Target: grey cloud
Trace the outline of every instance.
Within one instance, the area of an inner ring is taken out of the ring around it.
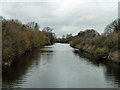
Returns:
[[[82,2],[81,4],[81,0],[70,0],[74,2],[69,3],[69,0],[64,0],[60,2],[59,0],[58,0],[59,2],[39,2],[21,3],[23,2],[15,3],[2,3],[2,8],[0,12],[4,17],[9,18],[17,19],[25,23],[32,21],[38,22],[40,24],[41,28],[41,29],[46,26],[50,26],[50,27],[54,28],[54,31],[58,37],[62,36],[64,34],[70,33],[77,34],[79,31],[84,30],[88,28],[93,28],[99,32],[102,33],[106,25],[113,21],[114,19],[118,18],[117,3],[118,5],[117,0],[116,1],[112,0],[109,1],[111,2],[101,2],[98,0],[91,0],[91,2]]]

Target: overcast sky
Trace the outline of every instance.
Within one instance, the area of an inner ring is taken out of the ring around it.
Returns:
[[[10,0],[2,0],[3,2],[0,3],[0,15],[1,15],[8,19],[17,19],[21,21],[23,23],[31,22],[32,21],[38,22],[40,26],[40,30],[41,29],[44,27],[48,26],[54,29],[54,31],[57,36],[57,37],[61,37],[64,34],[71,33],[74,35],[75,35],[80,31],[82,31],[88,29],[94,29],[101,33],[104,31],[105,26],[114,20],[118,18],[118,1],[120,0],[34,0],[34,3],[33,0],[20,0],[22,1],[16,0],[11,0],[13,2],[10,2]]]

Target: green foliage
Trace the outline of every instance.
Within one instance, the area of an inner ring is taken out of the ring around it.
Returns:
[[[97,53],[102,52],[104,52],[105,48],[97,48],[96,51]]]
[[[103,54],[108,53],[108,51],[106,47],[98,47],[97,49],[96,47],[95,53],[99,53],[98,54],[102,53]]]
[[[120,61],[120,57],[118,57],[118,61]]]
[[[71,47],[75,47],[75,45],[71,40],[70,45]]]
[[[78,44],[75,46],[75,48],[80,49],[80,46],[82,45]]]

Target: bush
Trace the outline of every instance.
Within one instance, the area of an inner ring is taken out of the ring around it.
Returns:
[[[75,47],[75,45],[71,40],[70,45],[71,47]]]
[[[80,44],[77,44],[75,47],[75,48],[80,49]]]
[[[3,61],[7,61],[14,58],[16,56],[20,54],[24,54],[23,53],[36,47],[40,47],[42,46],[51,44],[49,37],[44,34],[45,33],[38,30],[34,30],[25,25],[22,24],[17,21],[17,22],[13,20],[5,20],[1,22],[3,23],[2,27],[2,48],[3,54],[2,52]]]

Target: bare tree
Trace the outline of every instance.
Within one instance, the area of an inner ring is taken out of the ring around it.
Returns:
[[[49,27],[44,27],[42,31],[46,34],[45,35],[49,37],[52,44],[54,43],[55,39],[55,35],[56,34],[52,33],[53,29]]]
[[[71,38],[72,36],[72,34],[68,34],[67,33],[66,38]]]
[[[39,30],[39,26],[38,23],[35,23],[35,27],[34,28],[35,30]]]
[[[62,35],[63,40],[65,37],[65,35]]]
[[[43,32],[52,32],[54,30],[52,28],[48,27],[44,27],[43,30]]]
[[[113,32],[115,32],[119,31],[119,29],[120,19],[116,19],[118,20],[114,20],[113,22],[106,26],[105,31],[104,29],[104,34],[107,35]]]
[[[28,22],[27,25],[28,28],[35,30],[39,30],[39,26],[38,23],[32,22]]]

